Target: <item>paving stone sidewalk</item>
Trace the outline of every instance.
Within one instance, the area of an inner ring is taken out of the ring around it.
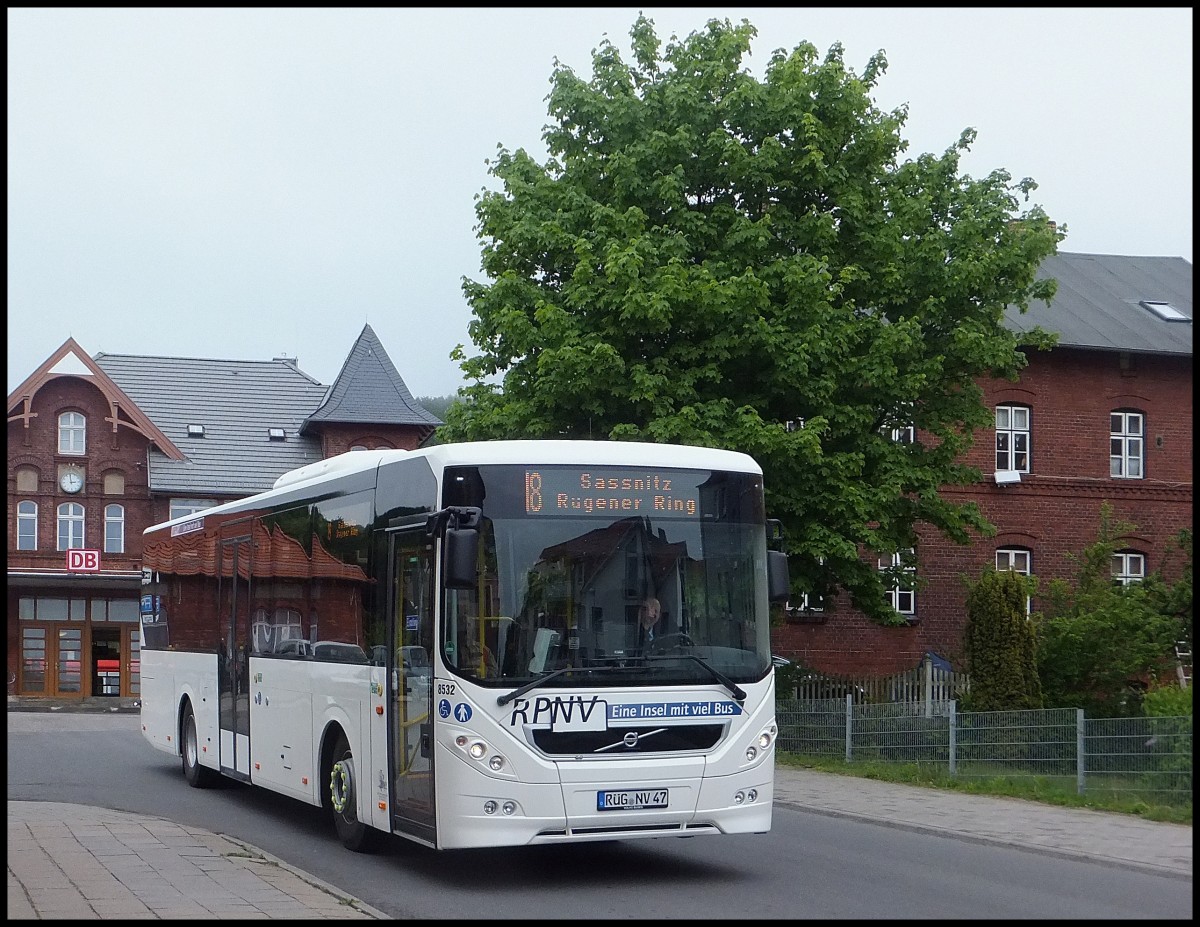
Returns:
[[[858,819],[877,824],[933,832],[975,842],[1000,843],[1063,857],[1085,859],[1112,865],[1132,867],[1190,879],[1193,873],[1192,826],[1143,820],[1135,815],[1055,806],[1027,800],[975,795],[776,765],[775,803],[818,813]]]
[[[152,817],[68,803],[8,801],[7,919],[268,919],[388,919],[381,912],[249,845],[200,829]]]

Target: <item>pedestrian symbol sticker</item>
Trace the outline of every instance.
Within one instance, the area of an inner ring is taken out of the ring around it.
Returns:
[[[473,712],[467,703],[458,703],[454,709],[454,716],[456,720],[462,723],[468,722]]]
[[[440,717],[444,718],[448,718],[450,714],[451,708],[449,701],[443,698],[439,703],[438,709]]]

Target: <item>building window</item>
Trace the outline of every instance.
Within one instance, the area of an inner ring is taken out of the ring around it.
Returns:
[[[117,471],[111,471],[103,475],[103,491],[105,495],[123,495],[125,490],[125,482],[123,474]]]
[[[215,500],[207,499],[181,499],[171,499],[169,510],[169,520],[188,515],[216,506]]]
[[[891,442],[910,445],[915,443],[915,430],[914,426],[910,425],[904,427],[891,430]]]
[[[1031,566],[1032,560],[1030,551],[1022,548],[1003,548],[996,551],[995,562],[997,571],[1011,571],[1019,573],[1027,577],[1031,575]],[[1026,597],[1026,614],[1032,614],[1032,604],[1031,597]]]
[[[86,421],[84,416],[77,412],[64,412],[59,417],[59,453],[66,455],[83,455],[86,451]]]
[[[785,610],[791,612],[823,612],[825,608],[825,598],[819,593],[813,593],[805,592],[801,594],[798,603],[794,604],[790,601],[786,603]]]
[[[30,597],[18,599],[18,620],[35,620],[40,622],[57,621],[84,621],[87,616],[87,600],[80,598],[69,599],[56,597]]]
[[[84,547],[84,507],[77,503],[64,503],[58,506],[58,551]]]
[[[1143,478],[1144,426],[1144,414],[1136,411],[1117,410],[1110,413],[1110,475],[1117,478],[1138,479]]]
[[[16,471],[16,489],[18,493],[36,493],[38,489],[38,479],[39,475],[37,470],[31,467],[19,467]]]
[[[36,503],[31,501],[20,501],[17,508],[17,549],[21,551],[37,551],[37,514],[38,508]]]
[[[90,602],[90,617],[93,622],[136,622],[140,620],[139,603],[137,599],[103,599],[93,598]]]
[[[1170,303],[1165,301],[1157,301],[1145,300],[1140,302],[1141,306],[1151,311],[1160,318],[1167,321],[1178,322],[1191,322],[1192,320],[1188,315],[1174,306]]]
[[[895,610],[902,615],[909,616],[915,615],[915,550],[910,549],[895,553],[888,558],[879,558],[878,565],[880,570],[900,571],[901,577],[887,592],[890,603]]]
[[[1016,471],[1026,473],[1030,472],[1030,410],[1027,406],[1001,405],[996,407],[996,469]]]
[[[105,507],[105,529],[104,552],[109,553],[124,553],[124,506],[116,504],[110,504]]]
[[[1125,551],[1114,553],[1112,570],[1114,581],[1120,585],[1128,585],[1132,583],[1141,582],[1145,577],[1145,555],[1139,552]]]

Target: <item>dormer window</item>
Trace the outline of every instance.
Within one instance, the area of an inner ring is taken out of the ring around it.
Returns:
[[[1145,300],[1140,302],[1141,306],[1151,311],[1163,320],[1177,322],[1190,322],[1191,318],[1180,310],[1169,303],[1164,301],[1157,301]]]
[[[205,426],[201,424],[189,424],[187,427],[187,433],[189,437],[194,437],[201,438],[205,436]]]
[[[285,441],[285,430],[282,428],[276,427],[268,428],[268,439],[271,441]]]

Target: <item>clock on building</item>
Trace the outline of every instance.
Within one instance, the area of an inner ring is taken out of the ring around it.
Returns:
[[[61,472],[60,479],[60,486],[64,492],[73,494],[79,492],[84,487],[84,477],[83,473],[80,469],[73,467],[68,467]]]

